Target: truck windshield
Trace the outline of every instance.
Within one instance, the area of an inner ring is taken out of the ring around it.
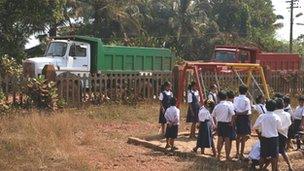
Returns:
[[[227,52],[221,51],[217,51],[215,55],[215,59],[216,61],[227,62],[232,62],[236,60],[236,56],[234,52]]]
[[[56,56],[63,57],[66,53],[67,47],[67,43],[61,42],[51,42],[49,46],[46,53],[46,56]]]

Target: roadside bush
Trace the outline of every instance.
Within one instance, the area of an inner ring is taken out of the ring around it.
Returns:
[[[5,96],[1,89],[0,90],[0,114],[1,114],[6,111],[9,110],[9,106],[5,104],[4,100],[5,98]]]
[[[56,84],[53,82],[49,82],[42,77],[37,77],[39,78],[33,78],[29,79],[26,85],[25,89],[25,93],[28,97],[28,105],[30,105],[39,109],[49,109],[54,111],[58,108],[58,104],[59,100],[57,92]]]
[[[9,55],[5,55],[0,57],[0,77],[4,78],[6,76],[10,77],[13,76],[17,76],[17,77],[21,76],[22,72],[22,66],[18,64],[16,60],[15,59],[8,56]]]

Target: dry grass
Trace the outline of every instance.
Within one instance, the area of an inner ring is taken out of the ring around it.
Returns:
[[[119,155],[121,146],[125,146],[126,139],[130,136],[153,134],[157,133],[158,127],[156,118],[158,109],[158,105],[147,104],[134,107],[119,105],[109,105],[97,107],[91,107],[84,109],[70,109],[52,114],[36,111],[17,111],[6,116],[0,119],[0,170],[34,170],[38,169],[65,170],[89,170],[98,168],[109,160],[113,159]],[[98,166],[92,164],[96,158],[102,163]]]
[[[52,169],[61,168],[66,169],[81,168],[85,168],[89,167],[81,160],[82,155],[77,146],[85,144],[89,144],[92,140],[91,132],[93,128],[88,118],[84,117],[77,117],[71,114],[66,113],[49,116],[45,116],[34,111],[32,114],[21,116],[16,116],[8,118],[2,118],[0,122],[1,133],[0,136],[0,169],[17,169],[17,170],[21,169],[54,168]]]
[[[215,165],[211,162],[204,161],[202,166],[201,162],[165,155],[148,149],[127,144],[127,138],[131,136],[139,136],[157,134],[159,126],[157,122],[158,118],[159,104],[152,102],[135,106],[113,105],[97,106],[80,109],[69,109],[52,114],[36,111],[16,111],[0,118],[0,170],[114,170],[180,170],[215,169]],[[182,106],[182,112],[181,131],[187,130],[190,126],[185,124],[186,106]]]

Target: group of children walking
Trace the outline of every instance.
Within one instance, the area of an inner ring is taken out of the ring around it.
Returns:
[[[290,170],[292,170],[291,164],[285,149],[291,146],[290,142],[297,134],[304,125],[304,97],[300,96],[298,100],[300,105],[293,112],[290,105],[290,97],[278,94],[272,99],[267,101],[262,95],[258,96],[255,100],[257,104],[253,105],[248,97],[246,96],[248,89],[244,84],[239,87],[239,95],[235,97],[234,91],[217,91],[217,86],[212,84],[207,100],[202,102],[200,98],[196,82],[191,82],[188,89],[187,100],[189,106],[188,108],[186,122],[191,123],[190,138],[195,138],[196,127],[199,127],[196,146],[192,149],[196,153],[200,148],[203,155],[206,148],[212,148],[213,156],[220,159],[223,146],[225,147],[225,156],[227,160],[231,160],[230,154],[232,141],[236,140],[236,158],[245,160],[244,151],[247,142],[250,137],[252,130],[256,131],[259,139],[250,152],[249,157],[252,161],[252,167],[259,165],[261,169],[267,167],[271,162],[272,170],[277,170],[278,156],[280,153],[288,165]],[[164,88],[159,97],[161,103],[161,107],[159,121],[162,125],[162,131],[167,139],[167,143],[166,148],[177,149],[174,145],[174,140],[178,134],[178,128],[180,117],[180,111],[176,106],[176,101],[171,91],[171,83],[165,82]],[[251,117],[252,110],[256,110],[259,115],[252,128]],[[218,137],[216,147],[213,138],[215,133]],[[300,149],[300,139],[297,142],[297,148]]]

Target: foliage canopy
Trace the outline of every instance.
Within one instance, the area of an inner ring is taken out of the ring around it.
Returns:
[[[275,39],[275,31],[282,25],[276,21],[279,17],[274,14],[271,0],[160,0],[51,0],[0,0],[0,54],[8,54],[19,59],[24,55],[24,46],[29,36],[36,33],[41,34],[48,33],[49,36],[64,35],[88,35],[98,37],[107,43],[137,46],[167,47],[172,49],[179,56],[185,59],[205,59],[210,58],[214,45],[221,44],[244,45],[255,46],[267,51],[284,51],[285,44]]]

